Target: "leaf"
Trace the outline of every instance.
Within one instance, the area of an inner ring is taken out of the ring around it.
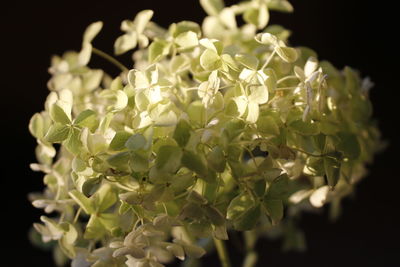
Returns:
[[[125,145],[127,141],[127,140],[133,135],[129,133],[124,131],[121,131],[116,133],[109,146],[109,149],[112,151],[120,151],[125,149],[126,148]]]
[[[210,71],[218,69],[221,65],[221,61],[219,56],[216,51],[214,51],[210,49],[206,49],[202,54],[200,57],[200,64],[205,70],[209,70]]]
[[[203,159],[203,158],[191,151],[184,151],[183,155],[182,156],[182,165],[193,171],[198,174],[201,178],[205,178],[208,174],[207,167]]]
[[[341,166],[340,161],[337,160],[337,159],[327,156],[328,157],[324,157],[323,162],[324,164],[325,174],[327,178],[328,184],[329,186],[334,187],[337,183],[339,181],[340,175],[340,168]]]
[[[289,182],[289,178],[287,174],[282,174],[275,179],[273,180],[268,189],[267,193],[265,197],[267,199],[279,200],[283,199],[286,195],[288,191]]]
[[[180,167],[182,155],[182,150],[180,147],[168,145],[167,145],[160,147],[158,151],[157,156],[155,163],[156,168],[161,171],[163,171],[169,173],[175,173],[178,169]]]
[[[344,156],[348,158],[353,160],[358,159],[361,153],[361,149],[357,136],[353,134],[345,133],[339,133],[338,136],[340,138],[340,142],[338,143],[337,147],[339,151],[343,152]]]
[[[70,128],[67,126],[60,123],[56,123],[52,125],[44,138],[49,142],[52,143],[61,142],[65,140],[68,136],[70,132]]]
[[[216,208],[212,206],[208,205],[207,205],[203,207],[204,212],[209,219],[213,225],[218,226],[224,225],[225,223],[225,218],[223,214]]]
[[[241,193],[241,194],[235,197],[230,203],[227,209],[227,219],[231,220],[235,220],[241,217],[246,211],[252,207],[253,207],[254,203],[251,197],[248,193]]]
[[[260,218],[261,214],[261,208],[260,204],[257,205],[250,208],[241,215],[238,219],[234,220],[234,228],[237,230],[241,231],[252,230],[257,224]]]
[[[173,137],[179,145],[179,146],[184,147],[185,147],[190,137],[191,133],[191,127],[189,123],[185,120],[181,119],[177,124],[174,132]]]
[[[145,138],[142,134],[138,133],[137,133],[128,138],[128,139],[125,143],[125,147],[129,149],[130,150],[135,151],[146,148],[147,142]]]
[[[203,8],[207,13],[207,14],[212,16],[216,16],[221,12],[224,7],[224,4],[222,0],[200,0],[200,3]]]
[[[160,40],[158,39],[154,41],[153,41],[149,47],[148,50],[149,51],[148,54],[149,62],[152,63],[153,63],[160,60],[165,56],[169,54],[170,48],[170,43],[164,40]]]
[[[267,209],[268,213],[271,218],[274,225],[278,224],[283,217],[283,204],[282,200],[266,199],[265,201],[264,199],[265,208]]]
[[[200,205],[204,205],[208,203],[207,199],[194,190],[193,190],[189,192],[186,198],[189,202],[192,202]]]
[[[192,31],[188,31],[180,34],[175,38],[175,43],[181,47],[183,49],[193,48],[199,44],[197,35],[196,33]]]
[[[84,194],[80,192],[75,189],[74,189],[69,192],[70,197],[81,207],[84,212],[88,214],[92,214],[94,211],[93,203],[92,203],[91,199],[87,198]]]
[[[174,256],[182,261],[185,260],[185,254],[184,250],[182,246],[177,244],[171,244],[167,246],[166,249],[174,255]]]
[[[215,146],[207,155],[207,161],[209,166],[213,169],[218,172],[224,172],[226,164],[226,159],[222,149],[220,146]]]
[[[77,125],[81,127],[85,127],[89,128],[93,133],[96,130],[99,124],[99,122],[94,111],[88,109],[80,113],[74,122],[74,125]]]
[[[269,135],[277,136],[280,134],[280,130],[274,118],[270,116],[260,116],[257,122],[257,129],[262,133]]]
[[[301,119],[289,123],[289,128],[298,133],[302,135],[316,135],[320,133],[318,124],[313,122],[305,122]]]

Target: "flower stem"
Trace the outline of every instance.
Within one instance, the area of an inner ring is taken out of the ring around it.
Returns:
[[[113,57],[106,53],[94,47],[92,49],[93,53],[105,59],[116,66],[123,72],[130,70],[127,68],[121,63]]]
[[[224,242],[225,241],[214,238],[213,238],[216,249],[217,250],[221,265],[221,267],[231,267],[231,262],[230,264],[229,256]]]
[[[275,55],[276,53],[276,51],[274,50],[264,64],[261,68],[261,70],[264,70],[268,65],[271,61]]]

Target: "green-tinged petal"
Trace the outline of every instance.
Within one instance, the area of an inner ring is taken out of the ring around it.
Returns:
[[[275,50],[280,57],[285,61],[291,63],[296,61],[298,57],[298,53],[297,53],[296,49],[289,47],[277,47]]]
[[[88,214],[92,214],[94,211],[93,202],[82,193],[74,189],[75,190],[70,191],[69,194],[72,199],[81,207],[84,212]]]
[[[193,48],[199,44],[197,34],[194,32],[190,31],[179,34],[175,39],[175,43],[183,49]]]
[[[218,69],[221,65],[221,61],[219,55],[214,51],[210,49],[206,49],[202,54],[200,58],[200,63],[202,67],[206,70],[213,70]]]
[[[155,165],[157,169],[168,173],[173,173],[177,171],[180,166],[181,162],[182,154],[182,150],[180,147],[168,145],[167,145],[160,147],[158,151],[157,156],[155,163],[157,165]]]
[[[50,128],[45,137],[45,140],[49,141],[47,142],[55,143],[64,141],[69,135],[71,128],[67,126],[60,123],[54,123]]]
[[[92,110],[86,110],[82,112],[81,112],[78,116],[74,121],[74,125],[77,125],[81,127],[85,127],[89,128],[93,133],[96,130],[99,124],[99,122],[97,118],[97,114]]]
[[[127,141],[132,135],[133,134],[123,131],[116,133],[109,146],[109,149],[112,151],[120,151],[125,149],[126,148],[125,145]]]
[[[247,68],[251,69],[252,70],[257,70],[259,64],[259,60],[254,56],[246,54],[237,54],[236,56],[235,54],[235,59],[240,63]]]

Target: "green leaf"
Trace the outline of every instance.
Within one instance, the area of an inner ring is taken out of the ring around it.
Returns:
[[[99,124],[99,122],[94,111],[88,109],[80,113],[74,122],[74,125],[77,125],[81,127],[85,127],[89,128],[93,133],[96,130]]]
[[[235,220],[239,218],[249,209],[254,206],[254,203],[251,197],[248,193],[241,193],[241,194],[235,197],[230,203],[227,209],[227,219],[231,220]]]
[[[168,55],[170,50],[170,43],[164,40],[156,40],[152,42],[148,49],[149,53],[148,51],[149,62],[153,63],[154,62],[161,60],[164,56]]]
[[[204,205],[207,204],[208,200],[204,197],[194,190],[193,190],[191,191],[190,191],[186,198],[189,202],[192,202],[200,205]]]
[[[67,126],[60,123],[56,123],[52,125],[44,138],[49,142],[54,143],[64,141],[68,136],[70,132],[70,128]]]
[[[298,133],[302,135],[316,135],[320,133],[319,127],[317,123],[311,122],[304,122],[303,120],[299,119],[289,123],[289,128]]]
[[[197,174],[202,178],[203,178],[207,177],[208,173],[207,167],[203,158],[191,151],[184,151],[182,158],[182,165],[193,171]]]
[[[212,16],[216,16],[221,12],[224,7],[224,4],[222,0],[200,0],[200,3],[203,8],[207,13],[207,14]]]
[[[209,166],[213,169],[218,172],[224,172],[226,164],[226,159],[222,149],[220,146],[215,146],[207,155],[207,161]]]
[[[202,54],[200,58],[200,64],[205,70],[209,70],[210,71],[218,69],[221,65],[221,61],[219,56],[216,51],[210,49],[206,49]]]
[[[260,116],[257,122],[257,129],[262,133],[269,135],[277,136],[280,134],[280,130],[274,118],[270,116]]]
[[[329,186],[334,187],[337,183],[339,181],[340,175],[340,169],[341,165],[340,161],[335,158],[329,157],[327,156],[326,158],[325,156],[323,161],[324,165],[325,173],[328,183]]]
[[[288,191],[289,182],[289,178],[287,174],[282,174],[275,179],[273,180],[268,189],[268,191],[265,197],[267,199],[272,199],[274,200],[279,199],[283,199],[286,195]]]
[[[358,159],[361,153],[361,148],[356,135],[347,133],[339,133],[338,136],[340,138],[340,142],[338,143],[337,147],[339,151],[343,152],[344,156],[348,158],[353,160]]]
[[[212,206],[208,205],[207,205],[203,207],[204,212],[209,219],[213,225],[218,226],[224,225],[225,223],[225,218],[223,214],[216,208]]]
[[[236,230],[243,231],[252,230],[257,224],[260,218],[261,214],[261,208],[260,204],[257,205],[252,207],[243,213],[238,219],[234,220],[234,227]]]
[[[133,134],[123,131],[116,133],[109,146],[109,149],[112,151],[120,151],[125,149],[126,148],[125,145],[127,141],[132,135]]]
[[[138,133],[137,133],[133,135],[125,142],[125,147],[129,149],[130,150],[135,151],[146,148],[147,142],[145,138],[142,134]]]
[[[179,145],[179,146],[184,147],[185,147],[190,137],[191,133],[191,127],[189,123],[185,120],[181,119],[176,125],[173,137]]]
[[[265,207],[274,225],[278,224],[283,217],[283,204],[282,200],[270,199],[265,199],[264,202]]]
[[[166,145],[161,147],[160,147],[158,151],[157,156],[155,163],[156,168],[161,171],[163,171],[169,173],[175,173],[179,168],[181,163],[182,153],[183,155],[181,147]]]
[[[70,197],[81,207],[84,212],[88,214],[92,214],[94,211],[93,203],[92,203],[91,199],[87,198],[84,194],[74,189],[69,192]]]

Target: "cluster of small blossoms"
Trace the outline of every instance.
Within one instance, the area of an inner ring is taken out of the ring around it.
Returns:
[[[208,15],[201,25],[190,21],[175,23],[164,29],[151,21],[153,11],[145,10],[137,14],[133,21],[123,20],[121,27],[124,34],[115,41],[115,53],[119,55],[133,50],[134,68],[128,69],[91,44],[103,26],[101,22],[92,23],[84,33],[81,51],[53,57],[50,72],[53,76],[48,83],[50,93],[45,103],[45,110],[32,116],[29,128],[37,143],[36,153],[38,162],[31,165],[32,170],[44,172],[45,191],[29,195],[33,204],[49,215],[40,217],[41,223],[35,223],[31,240],[42,246],[52,246],[59,266],[70,259],[74,267],[95,266],[159,267],[178,258],[189,266],[214,247],[212,241],[228,240],[230,233],[245,231],[244,241],[247,251],[246,266],[254,266],[256,259],[254,244],[257,238],[271,234],[283,236],[286,249],[301,249],[304,245],[303,235],[296,223],[302,211],[316,210],[329,203],[334,217],[339,214],[341,201],[365,174],[365,166],[379,146],[379,132],[371,118],[371,104],[368,98],[369,82],[360,80],[358,73],[350,68],[339,71],[326,61],[319,62],[316,53],[306,47],[288,47],[289,31],[280,26],[268,24],[270,10],[292,12],[292,6],[286,0],[253,0],[226,7],[221,0],[199,0]],[[102,56],[122,69],[119,76],[113,78],[102,70],[87,67],[93,53]],[[239,25],[235,19],[241,15],[245,24]]]

